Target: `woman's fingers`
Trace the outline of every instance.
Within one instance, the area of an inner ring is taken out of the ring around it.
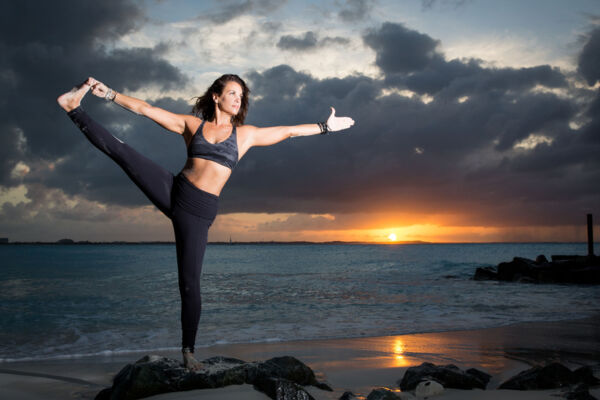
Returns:
[[[327,121],[328,128],[332,131],[336,131],[349,128],[354,125],[354,120],[349,117],[336,117],[335,112],[335,108],[330,106],[331,113]]]
[[[331,131],[336,131],[349,128],[354,125],[354,120],[349,117],[335,117],[335,111],[332,107],[332,115],[328,118],[327,123],[328,126]]]

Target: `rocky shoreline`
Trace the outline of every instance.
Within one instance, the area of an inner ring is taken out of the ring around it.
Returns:
[[[263,362],[247,362],[237,359],[218,356],[203,360],[205,368],[199,371],[186,370],[180,362],[163,356],[147,355],[132,364],[128,364],[114,377],[112,387],[104,389],[97,394],[95,400],[133,400],[164,393],[202,389],[219,388],[231,385],[252,384],[255,389],[266,394],[270,398],[276,400],[310,400],[315,398],[303,388],[309,385],[330,392],[334,390],[326,383],[317,381],[314,372],[302,362],[291,356],[276,357]],[[483,371],[471,368],[464,371],[452,364],[442,366],[425,362],[418,366],[408,368],[405,372],[403,378],[397,381],[397,386],[403,391],[395,391],[385,387],[373,389],[365,399],[370,400],[404,400],[429,397],[441,394],[449,388],[467,390],[476,389],[485,390],[492,376]],[[600,380],[595,377],[600,371],[600,364],[593,367],[585,366],[573,371],[559,363],[553,363],[543,366],[537,366],[521,372],[500,385],[498,389],[527,390],[562,389],[561,397],[574,400],[594,399],[589,392],[589,388],[599,386]],[[346,391],[338,400],[349,400],[363,398]]]
[[[535,260],[519,257],[515,257],[511,262],[503,262],[494,267],[489,266],[477,268],[473,278],[475,280],[491,280],[515,282],[530,283],[549,283],[572,284],[600,284],[600,257],[596,256],[571,256],[553,255],[550,262],[544,255],[539,255]]]

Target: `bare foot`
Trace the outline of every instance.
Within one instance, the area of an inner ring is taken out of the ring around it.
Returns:
[[[69,92],[63,94],[57,98],[58,103],[64,110],[68,112],[76,108],[80,105],[82,99],[89,90],[94,81],[93,78],[88,78],[85,82],[69,91]]]
[[[204,368],[204,365],[200,362],[196,360],[191,352],[183,352],[183,355],[184,367],[189,369],[193,371],[198,371]]]

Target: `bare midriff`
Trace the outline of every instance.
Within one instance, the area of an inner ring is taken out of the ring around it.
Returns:
[[[219,164],[213,161],[200,158],[188,158],[185,166],[182,171],[185,176],[190,182],[203,191],[219,196],[221,191],[229,178],[232,172],[228,167]]]

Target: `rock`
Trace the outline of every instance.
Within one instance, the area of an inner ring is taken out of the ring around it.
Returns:
[[[487,386],[492,376],[489,374],[480,370],[478,370],[474,368],[470,368],[465,371],[466,373],[476,377]]]
[[[564,398],[571,400],[597,400],[589,393],[589,389],[587,385],[583,383],[580,383],[570,387],[564,394]]]
[[[404,391],[415,389],[420,382],[426,380],[434,380],[446,388],[465,389],[475,389],[473,388],[485,389],[491,376],[484,372],[474,369],[469,369],[470,372],[463,371],[454,365],[439,366],[429,363],[424,363],[416,367],[411,367],[407,369],[402,379],[398,381],[399,387]]]
[[[535,261],[526,258],[518,257],[514,257],[513,261],[500,263],[498,266],[498,279],[502,281],[513,281],[517,279],[522,276],[531,276],[533,270],[536,266]]]
[[[300,385],[312,385],[324,390],[333,390],[327,385],[317,381],[312,370],[294,357],[278,357],[262,362],[255,362],[249,363],[238,359],[222,357],[213,357],[203,361],[205,368],[199,371],[186,370],[180,362],[168,358],[157,356],[146,356],[132,364],[128,364],[115,376],[112,387],[101,391],[96,397],[96,400],[137,399],[162,393],[210,388],[217,388],[235,384],[252,384],[258,390],[263,392],[273,399],[284,400],[308,400],[313,398]]]
[[[591,386],[595,386],[600,384],[600,380],[594,376],[594,367],[585,366],[577,369],[574,372],[577,378],[577,382],[585,384]]]
[[[261,377],[254,384],[254,388],[264,393],[272,399],[283,400],[314,400],[314,398],[299,385],[283,378]]]
[[[558,363],[553,363],[543,367],[537,366],[527,370],[523,371],[500,385],[498,389],[525,390],[539,390],[559,388],[577,383],[578,377],[568,368]]]
[[[415,391],[415,395],[418,397],[429,397],[437,395],[442,394],[445,388],[436,381],[429,380],[427,381],[423,381],[418,384]]]
[[[202,361],[206,368],[196,372],[189,371],[180,377],[177,383],[177,390],[182,391],[198,389],[217,388],[237,384],[247,383],[248,369],[251,369],[252,364],[238,359],[217,356]]]
[[[257,363],[256,369],[252,370],[249,379],[253,381],[253,373],[257,376],[262,376],[282,378],[304,386],[311,385],[323,390],[330,391],[334,391],[327,385],[317,381],[313,371],[307,366],[293,357],[287,356],[282,357],[276,357],[261,363]]]
[[[149,355],[151,356],[145,356],[133,364],[126,365],[113,379],[113,385],[109,393],[102,391],[98,394],[104,399],[136,399],[150,396],[156,394],[176,391],[179,378],[187,372],[181,363],[174,360],[158,356]]]
[[[548,263],[548,261],[544,254],[540,255],[539,254],[536,258],[535,263],[538,264]]]
[[[396,395],[394,392],[386,388],[379,388],[371,391],[371,393],[367,396],[367,400],[401,400],[401,397]]]
[[[347,391],[343,393],[343,395],[338,399],[341,400],[355,400],[358,398],[354,395],[355,394],[349,391]]]
[[[473,279],[478,281],[487,280],[497,280],[498,278],[498,274],[495,268],[491,267],[487,266],[489,267],[481,267],[477,268],[474,276]]]

